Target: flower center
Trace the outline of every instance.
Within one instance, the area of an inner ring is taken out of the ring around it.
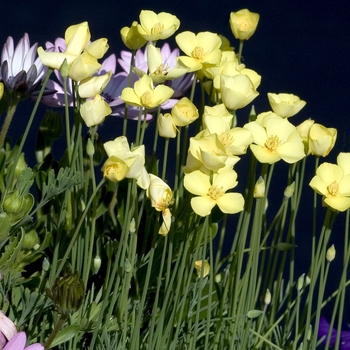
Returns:
[[[266,140],[265,145],[265,147],[272,152],[274,152],[280,143],[280,139],[276,135],[272,135]]]
[[[246,31],[250,29],[249,23],[245,21],[246,22],[241,22],[239,25],[239,29],[242,31]]]
[[[204,51],[203,47],[199,46],[196,46],[192,52],[191,51],[191,55],[194,59],[195,58],[199,60],[202,60],[204,56]]]
[[[327,188],[328,192],[333,196],[336,196],[338,191],[339,184],[335,181],[333,181]]]
[[[143,93],[140,99],[141,103],[144,106],[146,106],[150,105],[150,104],[152,100],[152,93],[151,95],[150,91],[145,91],[147,92]]]
[[[163,196],[157,204],[157,209],[160,211],[162,211],[168,208],[174,202],[173,200],[171,191],[167,190],[163,193]]]
[[[166,75],[168,72],[170,67],[167,63],[166,65],[162,64],[156,69],[157,70],[153,72],[152,75]]]
[[[209,189],[209,190],[207,195],[214,200],[216,200],[222,196],[225,193],[223,187],[219,187],[216,185],[212,185]]]
[[[161,23],[156,23],[151,29],[151,34],[158,34],[162,32],[163,32],[164,28],[164,25]]]
[[[234,139],[231,134],[228,133],[228,132],[224,132],[220,134],[219,137],[220,142],[225,146],[228,146],[232,144],[234,140]]]

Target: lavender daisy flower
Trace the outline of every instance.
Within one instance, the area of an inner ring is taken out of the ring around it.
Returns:
[[[165,109],[171,109],[177,102],[181,98],[188,92],[192,85],[193,81],[193,73],[188,73],[174,80],[170,80],[165,83],[175,91],[171,99],[167,101],[165,105],[163,103],[162,108]],[[173,69],[177,63],[177,58],[180,54],[178,47],[171,52],[170,46],[167,42],[161,47],[160,52],[162,56],[164,66],[169,67],[169,70]],[[134,66],[138,69],[146,73],[148,69],[147,54],[147,46],[145,50],[138,49],[135,56]],[[130,51],[121,51],[121,58],[117,60],[119,64],[126,73],[129,73],[132,55]]]
[[[330,324],[327,319],[326,317],[322,316],[319,323],[318,335],[319,339],[324,338],[322,342],[324,344],[326,344],[327,338],[330,328]],[[341,331],[340,338],[340,348],[341,350],[350,349],[350,327],[347,323]],[[334,327],[331,331],[331,336],[329,345],[331,346],[335,346],[336,340],[337,331]]]
[[[6,345],[3,350],[44,350],[44,346],[39,343],[32,344],[27,347],[25,347],[27,338],[25,332],[19,332],[13,337],[11,339]]]
[[[42,82],[43,78],[47,71],[47,67],[45,67],[37,56],[37,43],[31,46],[30,45],[29,37],[27,33],[25,33],[22,39],[21,38],[15,49],[13,38],[9,36],[3,48],[1,55],[1,59],[0,78],[3,82],[5,87],[5,92],[12,98],[16,100],[20,100],[28,98],[30,95],[35,94],[36,90]]]

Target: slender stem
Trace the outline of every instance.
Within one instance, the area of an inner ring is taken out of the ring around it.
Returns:
[[[17,106],[19,101],[17,100],[11,100],[10,103],[6,117],[2,128],[0,134],[0,149],[2,149],[4,144],[5,139],[10,125]]]
[[[68,315],[66,314],[61,314],[61,315],[53,331],[50,336],[46,342],[44,346],[45,349],[49,349],[50,346],[57,335],[62,326],[66,320]]]

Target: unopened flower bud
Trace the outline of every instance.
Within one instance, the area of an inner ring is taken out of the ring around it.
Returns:
[[[93,156],[95,152],[94,145],[91,140],[91,139],[90,137],[87,141],[86,149],[87,155],[91,157]]]
[[[59,312],[59,313],[67,315],[72,314],[79,309],[82,304],[85,292],[85,289],[83,281],[79,279],[77,271],[73,274],[66,271],[62,277],[57,277],[51,289],[52,290],[46,289],[46,292],[48,296],[53,302]]]
[[[60,72],[61,76],[65,79],[68,77],[69,73],[69,66],[66,59],[65,58],[60,68]]]
[[[33,229],[25,234],[24,236],[23,249],[25,249],[29,250],[34,248],[39,242],[39,238],[37,232]]]
[[[197,271],[197,273],[199,277],[201,276],[205,277],[209,274],[210,270],[210,266],[207,260],[197,260],[199,261],[195,261],[194,266],[195,264],[195,268]],[[203,268],[203,272],[202,270]]]
[[[305,276],[305,274],[302,274],[298,279],[296,285],[296,289],[299,291],[303,288]]]
[[[93,269],[92,269],[94,274],[96,274],[99,270],[101,266],[102,262],[102,261],[99,255],[96,255],[93,261]]]
[[[135,220],[133,217],[131,221],[130,220],[129,229],[129,233],[135,233],[136,231],[136,225]]]
[[[4,91],[4,85],[1,81],[0,83],[0,101],[2,99]]]
[[[257,181],[254,188],[254,192],[253,194],[254,198],[264,198],[265,196],[265,183],[264,179],[260,176]]]
[[[336,251],[333,243],[332,246],[329,248],[328,249],[326,253],[326,258],[328,262],[330,262],[334,260],[336,253]]]
[[[288,186],[286,188],[284,192],[284,197],[287,199],[291,198],[294,193],[295,189],[295,182],[292,183]]]
[[[267,289],[265,295],[264,301],[265,305],[269,305],[271,302],[271,291],[270,293],[269,289]]]
[[[42,269],[47,272],[48,271],[50,267],[50,263],[48,259],[45,257],[44,258],[42,264]]]
[[[15,171],[14,176],[16,179],[20,176],[25,169],[27,169],[27,164],[24,157],[24,153],[21,153],[21,154],[15,167]]]
[[[254,105],[252,105],[251,110],[249,116],[249,121],[255,121],[257,117],[257,116]]]

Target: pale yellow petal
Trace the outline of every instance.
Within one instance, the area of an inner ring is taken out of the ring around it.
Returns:
[[[332,208],[342,212],[350,208],[350,197],[327,197],[329,198],[325,198],[324,201],[326,204]]]
[[[187,56],[191,56],[191,54],[193,50],[197,45],[197,41],[196,36],[193,32],[187,31],[186,31],[179,34],[175,37],[176,42],[179,47]]]
[[[208,197],[195,197],[191,199],[191,206],[195,213],[200,216],[204,217],[210,214],[212,209],[216,204],[216,202],[212,199]]]
[[[232,214],[237,213],[243,210],[244,206],[244,200],[243,196],[239,193],[225,193],[224,195],[219,198],[216,202],[220,209],[223,213]]]
[[[257,145],[251,144],[253,145],[250,145],[251,150],[259,162],[264,163],[272,164],[275,163],[281,159],[279,155],[277,153],[273,152],[272,152],[266,148]]]
[[[184,186],[186,190],[195,195],[206,196],[207,192],[211,185],[209,178],[209,176],[205,174],[198,170],[192,171],[194,172],[189,173],[184,176]]]

